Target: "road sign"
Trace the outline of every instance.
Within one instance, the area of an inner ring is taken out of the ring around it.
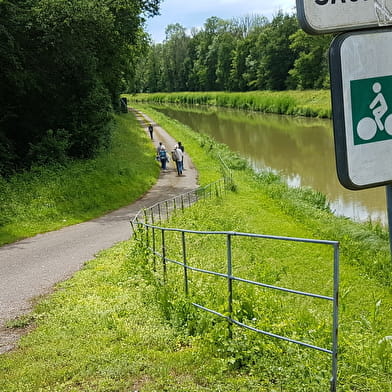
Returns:
[[[334,39],[330,48],[330,70],[335,147],[338,176],[342,185],[350,189],[359,189],[388,184],[392,182],[392,28],[386,28],[343,34]]]
[[[298,19],[303,30],[310,34],[316,34],[356,30],[361,29],[388,25],[392,25],[392,0],[296,0],[297,13]]]

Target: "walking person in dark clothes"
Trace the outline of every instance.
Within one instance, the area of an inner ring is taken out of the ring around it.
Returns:
[[[151,140],[153,140],[153,127],[151,123],[148,125],[148,132],[149,130]]]

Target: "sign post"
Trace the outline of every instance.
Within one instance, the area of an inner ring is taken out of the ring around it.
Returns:
[[[386,189],[391,253],[392,253],[392,79],[392,28],[384,27],[392,24],[392,0],[296,0],[298,20],[303,30],[310,34],[316,34],[349,31],[336,37],[331,44],[329,54],[335,149],[338,177],[344,187],[355,190],[384,185]],[[333,356],[331,392],[336,392],[337,382],[337,349]],[[384,29],[374,29],[383,25]]]
[[[389,226],[391,229],[392,225],[392,185],[390,184],[386,186],[386,191],[387,207],[387,211]],[[390,251],[392,255],[392,233],[390,228],[389,236],[390,246]]]

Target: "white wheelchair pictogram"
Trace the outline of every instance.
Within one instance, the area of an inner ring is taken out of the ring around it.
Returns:
[[[381,91],[382,87],[380,82],[374,83],[372,88],[374,93],[377,94],[376,96],[370,104],[369,107],[372,111],[374,118],[370,117],[365,117],[360,120],[357,125],[357,133],[360,138],[364,140],[370,140],[375,137],[378,131],[385,131],[392,136],[392,114],[389,114],[383,123],[382,118],[388,110],[388,106],[384,96]]]

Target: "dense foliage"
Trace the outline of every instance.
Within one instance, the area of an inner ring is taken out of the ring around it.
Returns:
[[[160,0],[0,0],[0,108],[0,175],[6,175],[18,169],[28,168],[32,165],[66,161],[69,157],[86,158],[93,156],[98,150],[109,143],[112,113],[118,102],[120,92],[132,77],[135,61],[146,42],[146,36],[142,28],[146,17],[157,14]]]
[[[208,18],[201,30],[193,29],[190,36],[179,23],[167,26],[165,42],[151,45],[148,56],[140,59],[138,83],[134,85],[134,92],[212,91],[238,91],[304,89],[320,89],[329,87],[327,55],[329,45],[332,38],[330,35],[316,36],[307,36],[299,27],[296,17],[280,12],[270,21],[261,16],[247,16],[239,19],[225,20],[215,17]]]

